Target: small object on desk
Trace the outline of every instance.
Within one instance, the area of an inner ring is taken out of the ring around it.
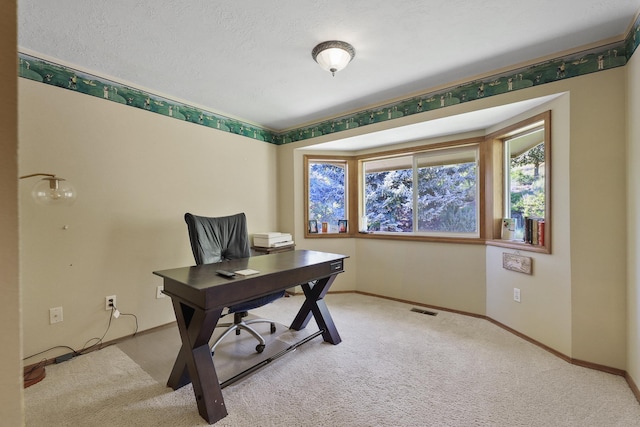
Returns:
[[[269,247],[274,248],[276,248],[290,246],[294,245],[294,241],[292,240],[287,240],[289,241],[280,242],[271,244]]]
[[[230,271],[222,270],[216,270],[216,272],[217,274],[227,278],[233,278],[235,277],[235,273]]]
[[[294,250],[295,246],[295,244],[290,244],[292,245],[273,247],[265,247],[253,246],[251,247],[252,251],[253,251],[259,254],[268,254],[281,252],[285,252]]]
[[[272,232],[266,233],[260,233],[254,234],[253,240],[254,246],[265,247],[272,247],[273,245],[292,241],[292,235],[288,233]]]
[[[238,270],[234,271],[234,273],[242,276],[247,276],[257,274],[260,272],[258,270],[250,269],[244,269],[242,270]]]

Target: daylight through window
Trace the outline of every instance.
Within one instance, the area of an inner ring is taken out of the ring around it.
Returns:
[[[470,237],[478,237],[478,144],[460,147],[435,149],[398,156],[362,161],[364,202],[361,229],[371,232],[412,233],[436,235],[458,235]]]
[[[308,233],[330,233],[345,232],[346,230],[340,228],[348,216],[347,184],[348,172],[347,161],[336,160],[308,159],[307,164],[308,175],[307,198],[308,208],[307,212],[308,220]]]
[[[545,207],[545,135],[543,123],[535,123],[532,129],[505,140],[505,195],[505,217],[513,221],[511,226],[513,233],[511,239],[538,245],[544,245]]]

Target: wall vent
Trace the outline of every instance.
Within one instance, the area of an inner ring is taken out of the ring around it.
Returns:
[[[433,316],[435,316],[439,313],[431,311],[418,308],[412,308],[410,311],[428,315]]]

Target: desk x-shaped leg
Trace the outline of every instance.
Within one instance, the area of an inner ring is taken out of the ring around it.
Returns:
[[[338,333],[328,309],[323,299],[328,291],[337,274],[317,280],[315,283],[306,283],[301,285],[305,295],[306,299],[291,325],[289,329],[300,330],[305,328],[313,315],[320,329],[323,330],[323,337],[324,341],[335,345],[340,343],[341,339]]]
[[[169,378],[167,385],[175,390],[192,382],[199,413],[206,421],[212,424],[226,416],[227,412],[224,402],[219,382],[209,347],[209,342],[223,309],[206,311],[201,309],[194,308],[181,302],[178,298],[173,297],[172,299],[177,322],[181,338],[183,343]]]

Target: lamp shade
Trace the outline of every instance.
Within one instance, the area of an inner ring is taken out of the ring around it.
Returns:
[[[344,69],[355,56],[355,49],[348,43],[340,41],[329,41],[318,44],[312,51],[312,58],[324,69],[331,72],[333,76],[338,71]]]
[[[35,174],[29,176],[43,175],[47,175],[35,184],[32,190],[32,196],[37,203],[44,205],[54,206],[55,205],[70,205],[75,201],[77,194],[74,188],[69,182],[64,179],[53,176],[49,176],[46,174]]]
[[[48,177],[40,180],[34,187],[31,194],[37,203],[45,205],[68,205],[73,203],[76,198],[76,192],[72,185],[63,179],[54,177]]]

